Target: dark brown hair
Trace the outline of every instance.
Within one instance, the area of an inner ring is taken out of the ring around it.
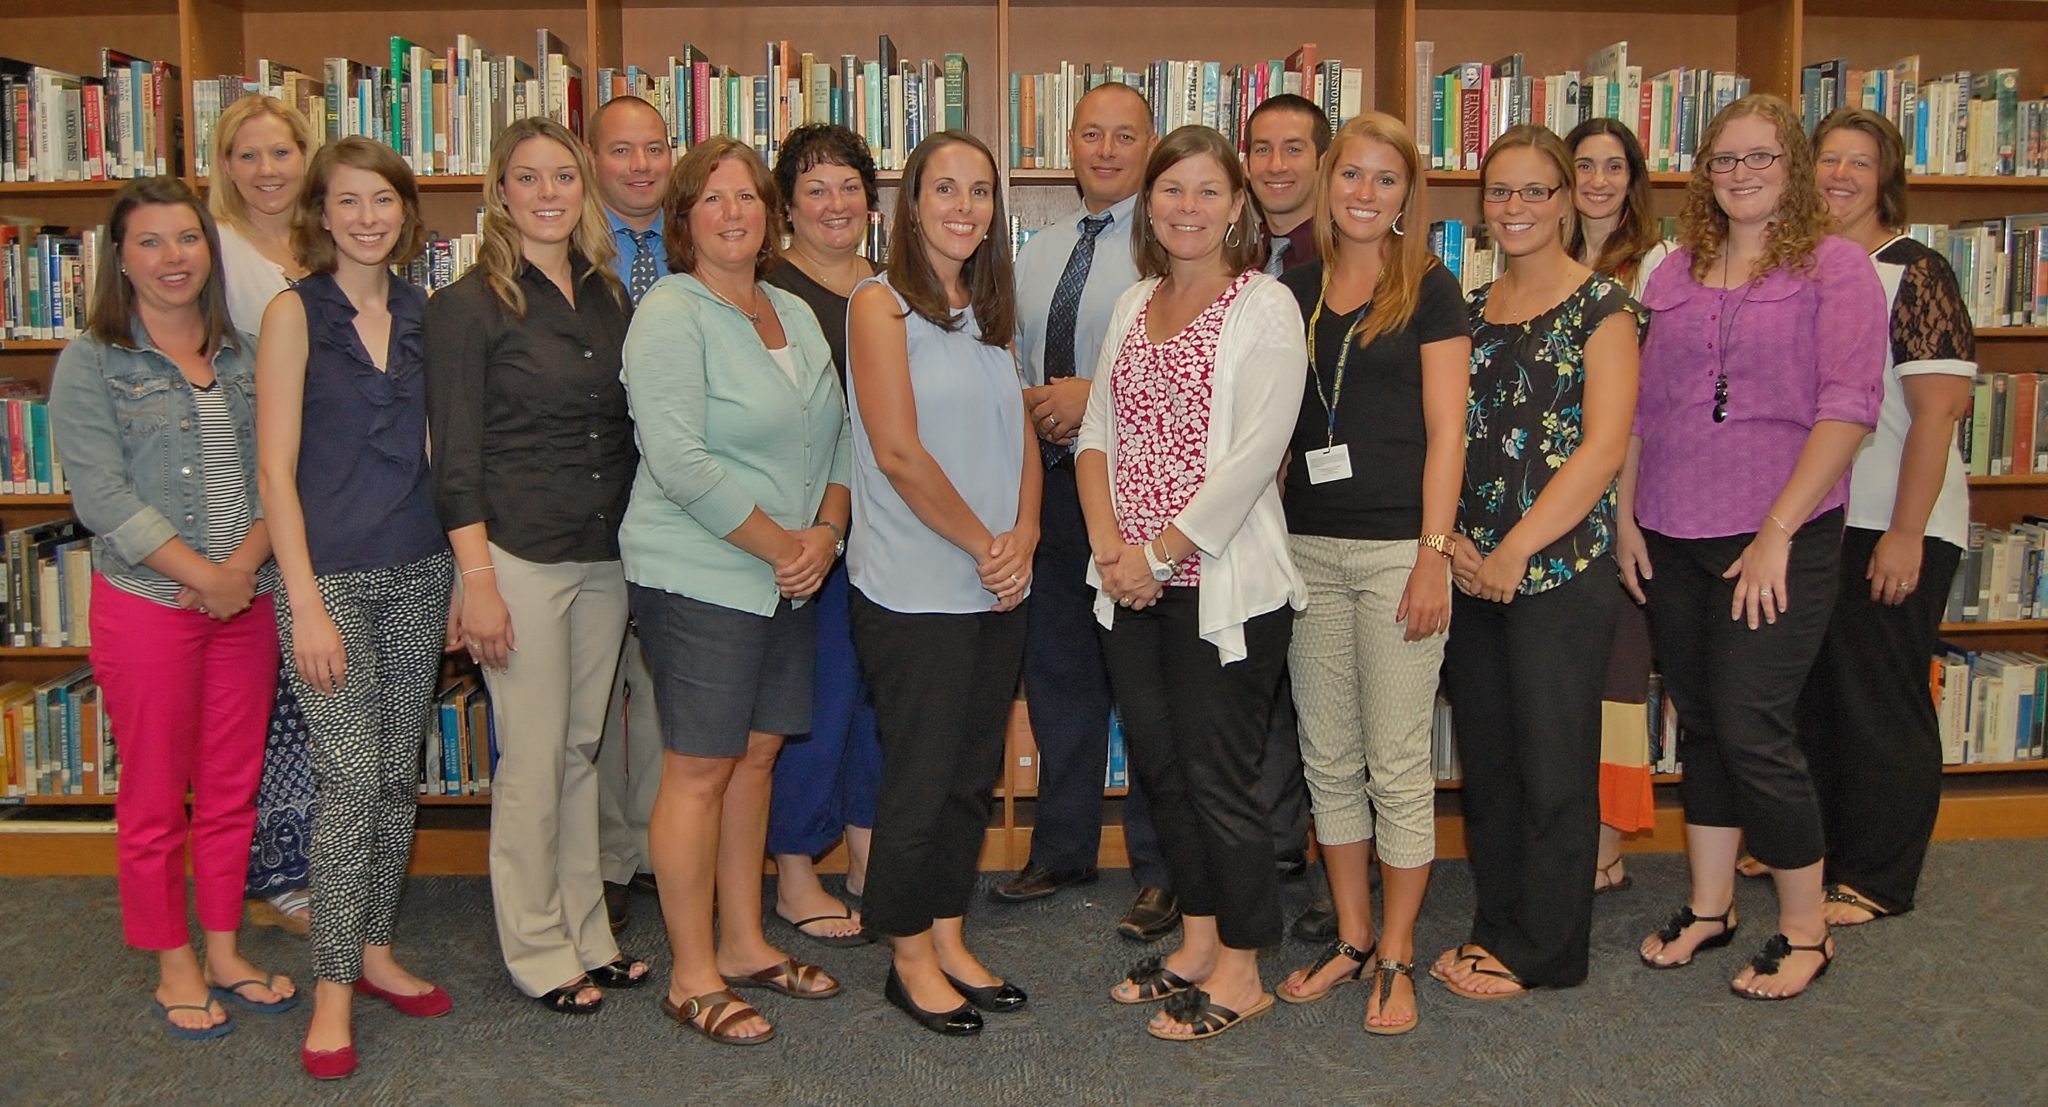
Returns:
[[[1247,118],[1244,132],[1248,149],[1252,122],[1263,115],[1273,112],[1293,112],[1311,119],[1311,136],[1319,158],[1327,152],[1332,143],[1333,135],[1328,116],[1309,99],[1298,94],[1282,93],[1268,98],[1255,107]]]
[[[1576,161],[1582,144],[1593,137],[1604,135],[1614,138],[1621,147],[1629,178],[1615,227],[1603,244],[1599,256],[1589,261],[1592,269],[1631,287],[1643,258],[1662,240],[1653,215],[1651,185],[1647,163],[1636,135],[1626,124],[1608,117],[1593,117],[1579,123],[1564,140],[1570,156]],[[1566,249],[1573,258],[1579,258],[1586,248],[1584,220],[1577,220]],[[1576,164],[1570,181],[1576,206]]]
[[[1829,214],[1815,178],[1813,147],[1803,131],[1801,117],[1785,100],[1772,94],[1755,93],[1729,104],[1710,121],[1700,137],[1680,221],[1679,243],[1691,253],[1691,271],[1695,281],[1703,281],[1725,246],[1730,224],[1716,197],[1708,164],[1720,135],[1730,121],[1753,114],[1771,123],[1783,151],[1786,179],[1776,214],[1766,230],[1764,251],[1747,276],[1761,276],[1777,269],[1810,270],[1820,241],[1825,236]]]
[[[945,130],[929,136],[918,144],[905,164],[895,206],[893,228],[896,239],[888,253],[887,273],[890,285],[919,317],[951,332],[962,324],[925,252],[926,245],[918,228],[918,209],[928,163],[936,152],[950,145],[967,145],[979,153],[989,164],[993,207],[987,234],[963,265],[961,277],[983,344],[1006,348],[1015,335],[1016,300],[1007,220],[995,157],[981,140],[964,130]]]
[[[1827,116],[1816,126],[1812,141],[1816,163],[1825,138],[1834,131],[1846,129],[1859,131],[1871,137],[1877,149],[1879,186],[1876,213],[1882,228],[1896,232],[1908,224],[1907,195],[1907,179],[1903,138],[1891,120],[1881,114],[1859,107],[1838,109]]]
[[[1160,177],[1178,163],[1195,156],[1208,155],[1222,168],[1233,194],[1243,200],[1237,220],[1225,235],[1223,254],[1225,265],[1235,274],[1258,265],[1264,257],[1264,239],[1258,207],[1250,192],[1245,168],[1227,139],[1214,129],[1200,125],[1186,125],[1174,130],[1155,146],[1147,162],[1134,213],[1137,235],[1133,247],[1134,261],[1141,277],[1164,277],[1168,272],[1171,258],[1150,229],[1150,192]]]
[[[340,259],[334,236],[339,232],[323,226],[324,207],[336,169],[345,166],[373,173],[385,181],[400,198],[405,219],[384,263],[403,266],[419,255],[429,237],[420,210],[419,193],[413,172],[392,148],[363,136],[349,136],[322,147],[313,157],[293,213],[291,242],[294,253],[310,272],[334,272]]]
[[[791,130],[783,140],[772,172],[783,201],[785,227],[797,184],[802,175],[820,165],[837,165],[853,170],[863,183],[866,210],[877,210],[880,197],[877,170],[874,159],[864,140],[848,128],[835,124],[810,124]]]
[[[765,161],[751,146],[731,136],[716,136],[693,144],[671,171],[663,198],[664,238],[670,272],[694,273],[697,257],[688,216],[700,201],[717,166],[728,160],[742,161],[749,173],[753,185],[766,209],[762,245],[756,257],[754,275],[757,280],[766,275],[779,255],[778,240],[783,218],[783,203],[774,178]]]
[[[87,330],[104,344],[132,347],[137,320],[134,289],[120,255],[127,236],[129,218],[138,207],[149,205],[185,206],[193,212],[203,232],[210,255],[209,271],[196,305],[206,332],[205,353],[236,344],[235,332],[227,307],[224,269],[216,225],[203,203],[186,183],[174,176],[152,176],[129,181],[117,194],[107,218],[109,248],[101,252]]]

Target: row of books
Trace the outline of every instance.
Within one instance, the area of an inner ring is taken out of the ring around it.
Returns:
[[[90,613],[93,567],[89,533],[76,519],[63,519],[12,530],[5,535],[5,577],[0,582],[0,612],[4,612],[6,642],[15,647],[90,647]]]
[[[2048,658],[2039,654],[2009,651],[1971,651],[1943,642],[1929,668],[1945,765],[2008,763],[2042,759],[2048,726]]]
[[[1920,175],[2048,176],[2048,98],[2024,99],[2020,94],[2018,69],[1965,70],[1922,79],[1920,55],[1914,54],[1881,68],[1857,71],[1839,57],[1807,65],[1801,71],[1801,106],[1809,132],[1829,112],[1845,106],[1859,106],[1884,115],[1900,128],[1909,172]]]
[[[1682,770],[1677,751],[1679,727],[1675,705],[1665,693],[1660,674],[1652,673],[1649,678],[1645,704],[1647,763],[1653,774],[1677,774]],[[1441,782],[1462,779],[1462,769],[1456,748],[1453,706],[1439,695],[1433,712],[1431,728],[1431,764],[1434,777]]]
[[[35,383],[15,378],[0,378],[0,495],[64,494],[70,490],[62,466],[53,447],[46,402]]]
[[[1943,619],[1950,622],[1995,622],[2048,619],[2048,573],[2043,572],[2043,560],[2048,557],[2048,517],[2031,515],[2008,528],[1994,528],[1971,522],[1967,547],[1951,585]]]
[[[106,237],[103,227],[72,233],[65,227],[41,227],[35,223],[0,218],[0,340],[65,339],[81,333],[86,323],[89,300]]]
[[[1952,226],[1913,223],[1907,233],[1946,258],[1955,272],[1975,327],[1991,327],[2048,325],[2048,240],[2048,213],[2033,212],[1965,222]]]
[[[875,58],[864,60],[849,52],[836,59],[798,50],[787,40],[766,43],[764,72],[752,76],[712,61],[699,49],[687,43],[660,68],[600,68],[595,82],[599,104],[619,95],[635,95],[655,105],[667,121],[672,145],[681,150],[711,135],[739,138],[773,161],[787,132],[809,123],[836,123],[864,137],[881,170],[901,169],[914,147],[929,133],[968,127],[968,69],[965,54],[955,53],[915,62],[902,57],[888,34],[881,34]]]
[[[1986,373],[1974,379],[1969,413],[1957,426],[1958,448],[1970,475],[1983,476],[2048,473],[2048,392],[2039,373]]]
[[[18,680],[0,684],[0,801],[42,796],[112,797],[118,792],[120,760],[89,665],[35,685]]]
[[[101,50],[99,74],[76,74],[18,59],[0,57],[0,182],[54,182],[122,179],[170,173],[179,167],[178,69],[168,61],[144,59],[110,48]]]
[[[481,174],[487,172],[493,139],[511,121],[534,116],[552,119],[582,134],[583,76],[559,37],[543,27],[536,32],[534,61],[497,53],[471,35],[457,35],[454,44],[435,50],[398,35],[389,37],[389,56],[375,65],[344,57],[328,57],[315,75],[266,59],[258,61],[255,75],[225,74],[193,81],[196,174],[209,174],[214,128],[225,109],[246,94],[266,94],[293,104],[306,116],[318,142],[360,135],[388,143],[420,174]]]
[[[1459,280],[1462,290],[1468,294],[1499,278],[1506,262],[1493,247],[1482,226],[1469,224],[1461,220],[1444,220],[1431,223],[1429,230],[1429,247],[1451,274]]]
[[[473,673],[463,673],[443,687],[422,738],[419,794],[455,796],[490,794],[491,779],[499,754],[488,692]]]
[[[1054,72],[1009,74],[1008,103],[1010,144],[1009,163],[1012,168],[1071,168],[1067,136],[1074,106],[1090,89],[1112,82],[1129,85],[1147,97],[1156,131],[1162,135],[1182,125],[1199,124],[1220,130],[1242,152],[1248,141],[1245,125],[1253,109],[1273,95],[1294,94],[1308,98],[1323,110],[1333,129],[1364,109],[1363,69],[1344,66],[1340,59],[1319,58],[1315,44],[1305,43],[1286,58],[1231,66],[1215,60],[1159,60],[1142,67],[1062,61]]]
[[[1750,91],[1750,79],[1731,72],[1680,66],[1646,78],[1641,67],[1628,64],[1626,40],[1591,53],[1584,69],[1549,75],[1530,74],[1523,53],[1513,53],[1489,63],[1465,62],[1437,70],[1432,41],[1416,43],[1417,73],[1435,75],[1418,83],[1415,128],[1426,166],[1441,170],[1476,170],[1496,136],[1513,126],[1535,123],[1563,135],[1588,118],[1605,117],[1622,121],[1638,136],[1652,171],[1690,172],[1701,132],[1718,111]]]

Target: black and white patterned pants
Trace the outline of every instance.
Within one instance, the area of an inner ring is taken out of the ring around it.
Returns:
[[[288,662],[294,651],[289,603],[277,604],[281,648],[310,734],[318,793],[312,839],[313,940],[317,978],[346,984],[361,976],[364,945],[390,945],[413,838],[422,738],[433,704],[452,585],[453,559],[446,551],[399,567],[322,575],[316,579],[327,611],[338,627],[346,653],[347,671],[341,687],[331,696],[313,690]]]

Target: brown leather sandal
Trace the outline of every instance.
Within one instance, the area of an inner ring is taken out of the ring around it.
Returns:
[[[759,1016],[759,1012],[730,990],[721,990],[690,998],[678,1006],[665,995],[659,998],[659,1007],[664,1015],[717,1043],[738,1046],[750,1046],[762,1044],[774,1038],[777,1030],[771,1024],[767,1032],[754,1036],[739,1036],[728,1029],[736,1022]]]
[[[835,979],[821,986],[818,982],[831,979],[821,967],[786,958],[784,961],[753,973],[735,977],[729,976],[724,978],[730,988],[766,988],[794,998],[819,1001],[834,996],[840,991],[840,985]]]

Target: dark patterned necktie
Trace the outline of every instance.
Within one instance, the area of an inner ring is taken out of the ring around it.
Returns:
[[[1080,303],[1090,269],[1097,239],[1113,220],[1109,213],[1087,216],[1080,223],[1080,234],[1055,289],[1049,311],[1043,359],[1045,383],[1076,375],[1075,343]],[[1047,468],[1054,467],[1068,456],[1068,449],[1040,439],[1040,447]]]
[[[1286,252],[1291,243],[1291,236],[1275,235],[1269,238],[1269,256],[1264,268],[1266,275],[1279,276],[1286,267]]]
[[[650,228],[633,235],[636,251],[630,271],[629,294],[631,301],[637,305],[659,276],[656,254],[659,232]]]

